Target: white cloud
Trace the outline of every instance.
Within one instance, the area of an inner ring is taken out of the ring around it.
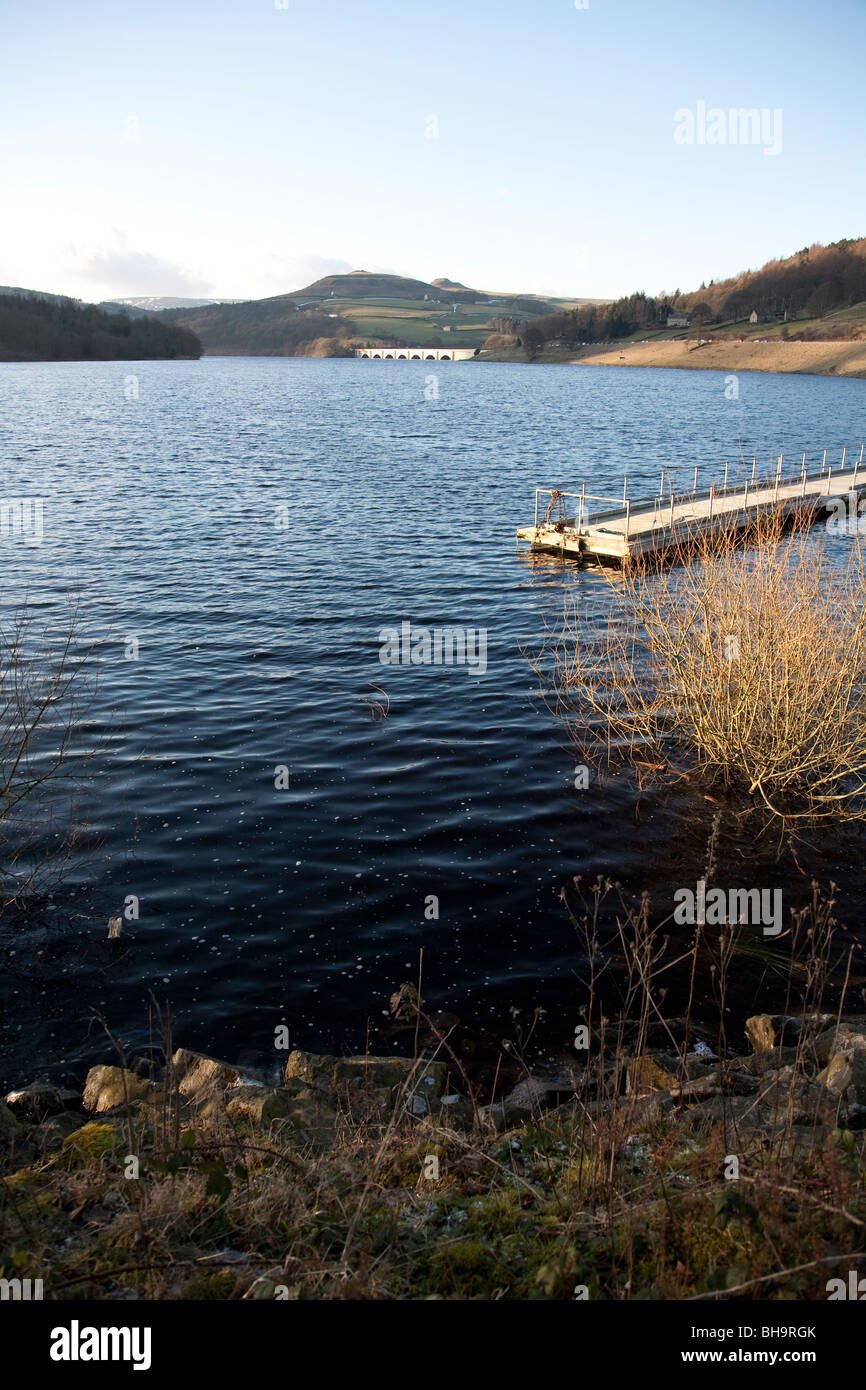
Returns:
[[[114,245],[83,248],[68,246],[63,254],[71,272],[80,279],[90,282],[103,297],[149,295],[199,296],[208,294],[212,287],[212,282],[180,263],[163,258],[151,252],[134,249],[123,232],[114,232]]]

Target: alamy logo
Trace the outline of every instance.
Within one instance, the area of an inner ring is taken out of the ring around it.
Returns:
[[[694,924],[719,925],[734,924],[761,925],[764,936],[776,937],[781,933],[783,922],[782,889],[729,889],[713,888],[707,891],[705,880],[698,880],[695,891],[685,888],[677,890],[674,895],[675,904],[674,921],[677,925]]]
[[[43,1301],[43,1279],[32,1280],[28,1278],[23,1280],[16,1278],[11,1279],[1,1278],[0,1283],[0,1301]]]
[[[828,1301],[850,1300],[857,1301],[866,1301],[866,1278],[858,1278],[857,1272],[851,1268],[848,1273],[847,1283],[841,1278],[832,1278],[827,1281],[826,1286]]]
[[[827,531],[835,535],[861,535],[866,533],[866,498],[860,498],[858,492],[852,491],[846,497],[840,496],[826,498],[824,505],[828,517],[826,523]]]
[[[52,1329],[49,1353],[52,1360],[60,1362],[81,1361],[132,1361],[134,1371],[151,1369],[151,1328],[108,1327],[80,1326],[78,1320],[73,1319],[68,1327],[59,1326]]]
[[[0,537],[5,538],[9,536],[23,539],[25,546],[40,546],[43,538],[43,498],[20,497],[18,498],[0,498]]]
[[[378,638],[380,645],[379,658],[382,665],[466,665],[473,674],[483,675],[487,668],[487,630],[461,627],[431,628],[414,625],[408,620],[402,622],[400,628],[392,627],[380,629]]]
[[[680,108],[674,114],[674,141],[681,145],[761,145],[765,156],[780,155],[782,148],[782,110],[778,108],[708,108],[705,101],[697,101],[695,110]]]

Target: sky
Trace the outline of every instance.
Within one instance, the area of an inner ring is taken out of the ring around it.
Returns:
[[[695,288],[813,244],[866,234],[865,127],[862,69],[866,40],[866,0],[544,0],[107,0],[0,0],[0,163],[3,206],[0,282],[96,300],[145,294],[254,299],[297,289],[324,274],[352,269],[383,270],[427,280],[445,275],[476,289],[592,297]],[[754,130],[727,116],[741,107],[763,113]]]

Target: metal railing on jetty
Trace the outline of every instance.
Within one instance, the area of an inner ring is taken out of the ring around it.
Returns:
[[[826,451],[812,456],[816,466],[811,470],[807,452],[797,456],[796,466],[785,468],[784,454],[779,454],[760,475],[757,454],[749,464],[743,461],[721,465],[688,467],[691,487],[680,487],[683,465],[662,468],[658,494],[650,498],[630,498],[628,475],[624,480],[621,498],[587,492],[586,483],[579,493],[556,489],[536,488],[534,525],[518,529],[518,539],[528,541],[533,549],[552,551],[572,556],[582,554],[622,559],[647,550],[661,551],[679,543],[685,530],[693,534],[732,524],[744,528],[754,516],[772,509],[784,515],[793,510],[819,511],[822,499],[866,490],[863,444],[851,464],[846,446],[836,467]],[[709,484],[699,485],[709,467],[716,475]],[[550,498],[542,516],[541,511],[543,497]]]

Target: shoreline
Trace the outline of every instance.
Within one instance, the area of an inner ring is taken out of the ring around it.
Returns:
[[[655,343],[634,343],[599,351],[590,349],[569,361],[569,365],[603,365],[754,372],[805,374],[866,379],[866,343],[849,340],[831,340],[819,342],[766,341],[710,341],[699,344],[684,340]]]
[[[471,361],[523,365],[610,366],[782,374],[802,374],[857,379],[866,378],[866,342],[847,339],[800,342],[785,340],[711,340],[698,343],[693,340],[676,339],[664,341],[599,345],[587,345],[582,349],[546,349],[533,361],[528,361],[522,349],[516,348],[481,354]]]
[[[640,1024],[627,1048],[619,1027],[586,1034],[583,1053],[553,1075],[530,1073],[484,1106],[446,1045],[412,1057],[287,1053],[277,1079],[184,1048],[126,1058],[91,1068],[83,1085],[65,1089],[40,1081],[8,1094],[0,1105],[0,1171],[8,1200],[0,1201],[0,1242],[21,1254],[0,1275],[38,1282],[37,1298],[104,1300],[544,1299],[685,1299],[751,1292],[752,1296],[826,1299],[837,1262],[860,1259],[862,1189],[856,1152],[866,1116],[866,1020],[805,1011],[802,1016],[756,1015],[746,1022],[751,1053],[735,1056],[703,1046],[653,1047]],[[648,1234],[656,1228],[674,1235],[679,1261]]]

